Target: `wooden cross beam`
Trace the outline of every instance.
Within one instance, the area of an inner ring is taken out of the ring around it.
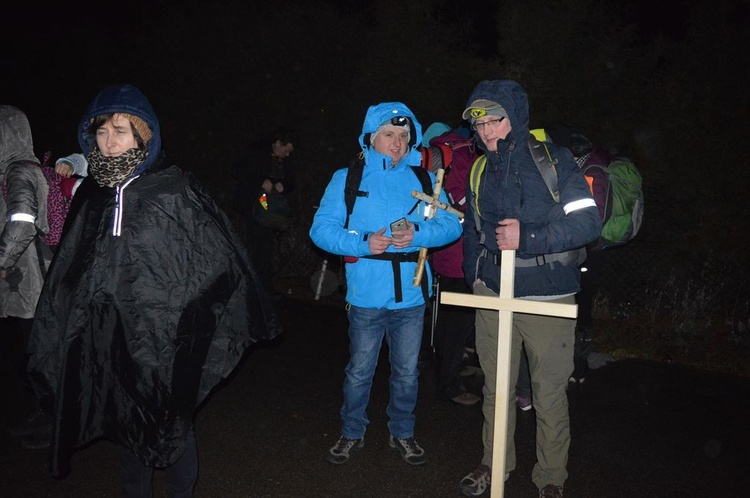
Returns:
[[[493,461],[491,477],[491,498],[501,498],[504,493],[505,458],[507,438],[507,424],[509,396],[511,388],[509,376],[512,333],[512,320],[514,312],[540,315],[555,316],[573,319],[577,317],[577,305],[555,303],[514,299],[515,250],[503,250],[502,254],[500,288],[499,298],[488,296],[478,296],[462,293],[442,292],[439,299],[442,304],[463,306],[481,309],[497,310],[499,315],[497,358],[496,394],[493,447]]]

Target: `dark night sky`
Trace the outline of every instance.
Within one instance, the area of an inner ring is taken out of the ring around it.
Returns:
[[[85,0],[76,2],[73,8],[61,1],[42,6],[42,2],[13,2],[4,7],[2,35],[5,48],[0,64],[3,75],[0,92],[3,102],[21,107],[29,115],[37,143],[42,147],[67,148],[76,146],[72,138],[62,139],[49,121],[65,121],[75,128],[76,121],[91,97],[90,92],[77,91],[81,82],[77,81],[78,68],[84,65],[98,64],[104,67],[115,64],[143,19],[157,19],[166,25],[171,22],[166,12],[191,2],[187,0],[159,0],[106,3]],[[495,1],[459,2],[444,0],[440,18],[456,24],[482,25],[473,33],[479,57],[497,57],[498,37],[503,38],[492,19]],[[682,20],[680,5],[690,0],[670,0],[656,4],[643,0],[630,0],[634,4],[633,15],[647,37],[662,32],[676,38],[680,37]],[[328,0],[346,12],[362,8],[346,0]]]

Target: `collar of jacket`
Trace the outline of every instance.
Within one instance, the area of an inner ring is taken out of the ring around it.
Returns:
[[[375,168],[379,170],[387,170],[393,168],[393,159],[388,155],[379,153],[375,151],[374,147],[371,146],[365,149],[364,154],[365,163],[367,166]],[[421,163],[421,153],[413,146],[409,151],[399,162],[395,167],[396,170],[406,165],[413,166],[419,166]]]

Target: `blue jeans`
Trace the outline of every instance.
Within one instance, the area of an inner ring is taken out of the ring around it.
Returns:
[[[350,439],[363,438],[369,421],[366,412],[379,355],[384,335],[389,348],[389,361],[391,366],[390,387],[390,400],[387,410],[389,421],[388,425],[391,435],[396,438],[414,437],[414,412],[418,391],[418,360],[423,333],[425,305],[415,307],[395,310],[381,309],[370,309],[351,306],[348,315],[349,319],[350,359],[346,369],[346,376],[343,388],[344,401],[341,410],[343,436]]]

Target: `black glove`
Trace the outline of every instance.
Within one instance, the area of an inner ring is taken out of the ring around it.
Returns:
[[[9,290],[12,292],[19,292],[19,285],[23,278],[23,273],[16,265],[7,270],[5,279],[9,286]]]

